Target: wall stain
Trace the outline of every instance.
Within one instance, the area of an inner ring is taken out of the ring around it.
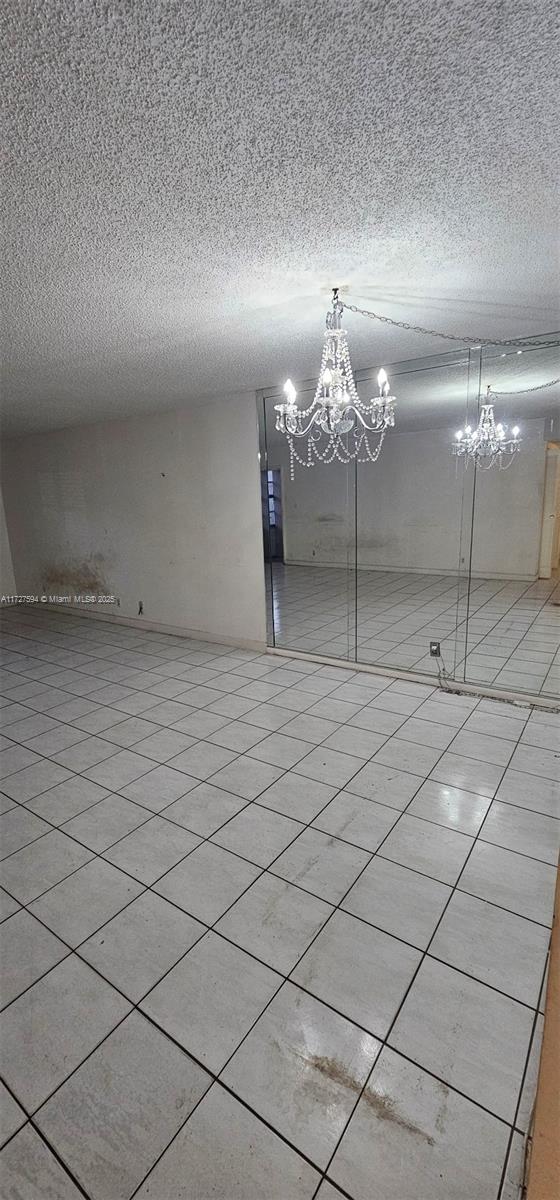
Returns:
[[[97,553],[83,560],[75,559],[69,559],[61,562],[44,564],[41,569],[41,577],[43,590],[53,594],[65,594],[69,592],[94,594],[99,593],[109,593],[110,589],[105,579],[104,566],[105,560],[103,554]]]
[[[360,551],[362,555],[365,550],[396,549],[400,548],[401,539],[395,536],[388,535],[378,536],[370,535],[359,533],[359,543]]]

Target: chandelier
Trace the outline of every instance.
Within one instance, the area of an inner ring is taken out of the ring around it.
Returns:
[[[286,401],[275,406],[277,430],[286,435],[290,450],[290,474],[294,479],[294,461],[310,469],[319,462],[330,463],[336,459],[345,464],[353,460],[376,462],[381,451],[386,431],[395,424],[395,397],[391,396],[386,372],[381,368],[377,377],[379,395],[365,403],[360,401],[353,377],[346,332],[341,326],[343,307],[336,287],[333,291],[332,310],[327,313],[325,335],[318,382],[313,401],[307,409],[300,409],[297,404],[297,392],[289,378],[284,385]],[[296,439],[304,439],[301,455],[297,448]],[[376,434],[375,445],[369,440]]]
[[[464,457],[466,467],[471,459],[479,469],[489,469],[497,465],[499,469],[507,469],[513,461],[515,455],[520,449],[521,443],[519,426],[513,427],[509,436],[507,426],[495,422],[493,394],[489,384],[485,400],[481,406],[477,428],[472,430],[470,426],[458,431],[453,446],[453,453],[458,457]]]

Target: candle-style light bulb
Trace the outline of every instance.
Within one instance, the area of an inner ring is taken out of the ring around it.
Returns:
[[[288,404],[294,405],[296,400],[297,394],[296,390],[290,378],[288,378],[285,383],[283,389],[286,396]]]
[[[386,371],[382,368],[378,371],[377,380],[380,394],[381,396],[384,386],[384,385],[388,384],[388,379]]]
[[[329,388],[332,382],[332,371],[327,366],[323,372],[322,382],[324,387]]]

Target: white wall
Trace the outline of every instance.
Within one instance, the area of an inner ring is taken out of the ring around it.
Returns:
[[[16,588],[11,551],[6,522],[3,496],[0,492],[0,594],[6,596],[15,594]]]
[[[460,555],[468,561],[472,488],[472,466],[465,475],[464,465],[453,457],[451,450],[455,429],[444,428],[417,432],[388,431],[378,463],[357,466],[358,566],[382,569],[447,573],[457,571]],[[473,571],[480,575],[531,578],[537,577],[544,480],[545,449],[543,420],[524,421],[522,450],[508,471],[477,472],[473,558]],[[290,562],[345,566],[354,562],[354,465],[346,468],[337,463],[308,469],[296,465],[294,482],[290,481],[288,449],[285,442],[276,435],[269,437],[269,466],[282,468],[285,559]]]
[[[260,644],[266,640],[256,412],[254,394],[226,398],[190,409],[9,440],[4,443],[4,484],[7,518],[19,590],[65,594],[71,591],[98,590],[116,594],[121,606],[110,611],[125,617],[136,617],[142,600],[145,621]]]
[[[477,473],[473,545],[473,571],[480,575],[498,575],[534,579],[538,578],[546,458],[545,421],[541,419],[523,421],[521,450],[508,470],[500,472],[493,470]]]

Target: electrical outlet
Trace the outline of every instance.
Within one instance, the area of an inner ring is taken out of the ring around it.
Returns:
[[[430,655],[437,658],[441,657],[441,650],[439,641],[430,641]]]

